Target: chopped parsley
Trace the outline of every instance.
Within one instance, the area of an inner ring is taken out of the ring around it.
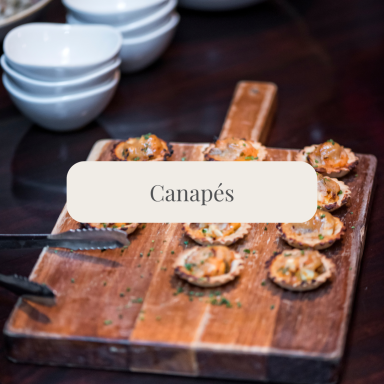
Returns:
[[[185,267],[188,271],[192,271],[193,265],[189,263],[187,263],[186,262]]]
[[[248,249],[244,249],[243,252],[246,253],[250,254],[251,251]]]
[[[140,298],[134,299],[132,299],[132,303],[142,303],[143,301],[143,299],[139,297]]]
[[[323,240],[324,238],[325,237],[321,234],[318,235],[318,236],[320,240]]]
[[[104,325],[111,325],[113,323],[112,320],[105,320],[104,323]]]
[[[343,193],[343,191],[341,189],[338,193],[338,195],[344,194]]]
[[[178,287],[176,291],[173,295],[176,296],[179,294],[181,294],[183,292],[183,288],[182,287]]]
[[[333,139],[329,139],[328,142],[332,143],[333,146],[335,143]]]

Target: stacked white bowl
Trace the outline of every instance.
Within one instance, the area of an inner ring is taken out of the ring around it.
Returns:
[[[70,24],[103,24],[112,26],[121,33],[123,40],[120,56],[122,61],[121,68],[122,72],[129,73],[138,71],[147,67],[157,60],[164,52],[171,42],[180,19],[179,15],[174,11],[178,0],[67,0],[61,0],[67,9],[67,22]]]
[[[1,64],[4,71],[3,76],[3,83],[15,104],[26,116],[39,125],[48,129],[59,131],[67,131],[81,128],[97,117],[105,108],[113,97],[120,78],[119,68],[121,61],[119,57],[122,41],[121,35],[113,28],[101,25],[97,26],[73,26],[65,24],[39,23],[29,23],[16,28],[9,32],[5,38],[3,46],[4,54],[1,58]]]

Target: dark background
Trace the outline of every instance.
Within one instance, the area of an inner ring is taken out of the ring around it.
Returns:
[[[384,0],[272,0],[244,10],[227,13],[202,13],[180,10],[182,18],[174,43],[161,60],[145,71],[134,75],[123,76],[115,97],[105,112],[93,123],[77,133],[58,134],[40,129],[22,116],[12,104],[4,88],[0,84],[0,233],[50,233],[65,202],[65,184],[67,171],[74,163],[84,160],[96,140],[110,137],[123,139],[149,132],[155,133],[165,140],[193,142],[208,142],[219,133],[237,81],[242,80],[273,81],[279,86],[279,106],[276,119],[266,144],[273,147],[298,148],[332,138],[357,152],[375,154],[378,159],[377,187],[368,226],[368,234],[346,348],[345,366],[341,380],[342,384],[384,384],[384,246],[382,225],[384,217],[382,185],[384,174]],[[214,380],[70,369],[13,364],[6,359],[3,340],[0,336],[0,383],[78,384],[89,383],[134,383],[205,384],[219,382]],[[28,276],[39,254],[38,250],[0,251],[0,273],[15,273]],[[0,328],[4,325],[16,301],[16,297],[0,288]],[[64,22],[64,9],[58,0],[53,0],[43,19],[47,21]]]

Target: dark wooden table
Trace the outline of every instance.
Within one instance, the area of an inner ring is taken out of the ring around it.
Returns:
[[[237,80],[273,81],[279,86],[279,109],[266,145],[284,148],[298,148],[331,138],[358,152],[375,154],[378,158],[377,184],[350,330],[347,341],[345,364],[341,380],[343,384],[383,384],[384,375],[384,233],[381,227],[384,217],[384,201],[382,187],[384,175],[384,2],[380,0],[273,0],[242,11],[212,14],[180,10],[182,21],[173,44],[162,59],[142,73],[123,77],[115,97],[105,112],[93,123],[77,133],[57,134],[40,129],[24,118],[12,104],[4,88],[0,87],[0,233],[46,233],[50,232],[65,202],[66,173],[74,163],[84,160],[96,140],[104,138],[124,138],[150,132],[172,141],[207,142],[219,133]],[[13,364],[5,358],[4,340],[0,337],[0,383],[32,384],[137,383],[203,384],[218,382],[213,380],[135,374]],[[29,275],[38,255],[38,250],[24,251],[0,251],[0,273]],[[16,301],[16,297],[0,288],[0,327],[4,325]],[[65,12],[59,1],[54,0],[43,19],[47,21],[63,22]]]

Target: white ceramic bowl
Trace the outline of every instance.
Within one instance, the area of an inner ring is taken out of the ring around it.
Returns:
[[[220,11],[236,9],[241,8],[255,4],[265,0],[179,0],[179,4],[183,7],[197,10],[210,11]]]
[[[37,124],[48,129],[56,131],[69,131],[81,128],[96,118],[105,108],[113,97],[120,78],[120,71],[116,70],[113,80],[108,83],[85,92],[78,93],[57,97],[39,97],[31,96],[19,89],[5,73],[3,75],[3,83],[11,98],[20,111]]]
[[[110,65],[96,72],[71,80],[56,82],[50,82],[35,80],[20,74],[8,65],[5,54],[1,56],[1,66],[13,83],[21,90],[31,95],[44,96],[48,95],[57,96],[79,92],[83,92],[112,81],[115,75],[116,69],[120,66],[121,62],[120,58],[115,59]]]
[[[148,16],[141,19],[137,21],[123,25],[119,25],[115,27],[121,34],[123,38],[128,38],[137,37],[152,32],[166,24],[171,19],[171,14],[177,6],[177,0],[167,0],[160,8],[153,13]],[[68,24],[88,24],[88,22],[77,17],[70,12],[68,12],[66,18]]]
[[[66,80],[87,74],[108,65],[117,57],[121,47],[122,38],[119,32],[112,27],[100,25],[89,25],[85,26],[79,25],[73,26],[65,24],[39,23],[32,23],[17,27],[7,34],[3,44],[4,52],[11,67],[25,76],[44,81],[53,81]]]
[[[78,18],[89,23],[98,23],[111,25],[115,26],[138,20],[151,14],[161,7],[166,0],[62,0],[64,6]]]
[[[0,40],[3,40],[6,34],[12,29],[22,24],[30,22],[36,19],[43,10],[52,0],[36,0],[34,4],[26,9],[0,21]]]
[[[174,12],[171,17],[168,23],[150,34],[147,34],[141,37],[126,39],[123,40],[120,56],[122,60],[121,68],[122,72],[129,73],[141,70],[147,67],[157,60],[164,52],[168,47],[171,42],[176,30],[178,24],[180,20],[180,17],[178,13]]]

